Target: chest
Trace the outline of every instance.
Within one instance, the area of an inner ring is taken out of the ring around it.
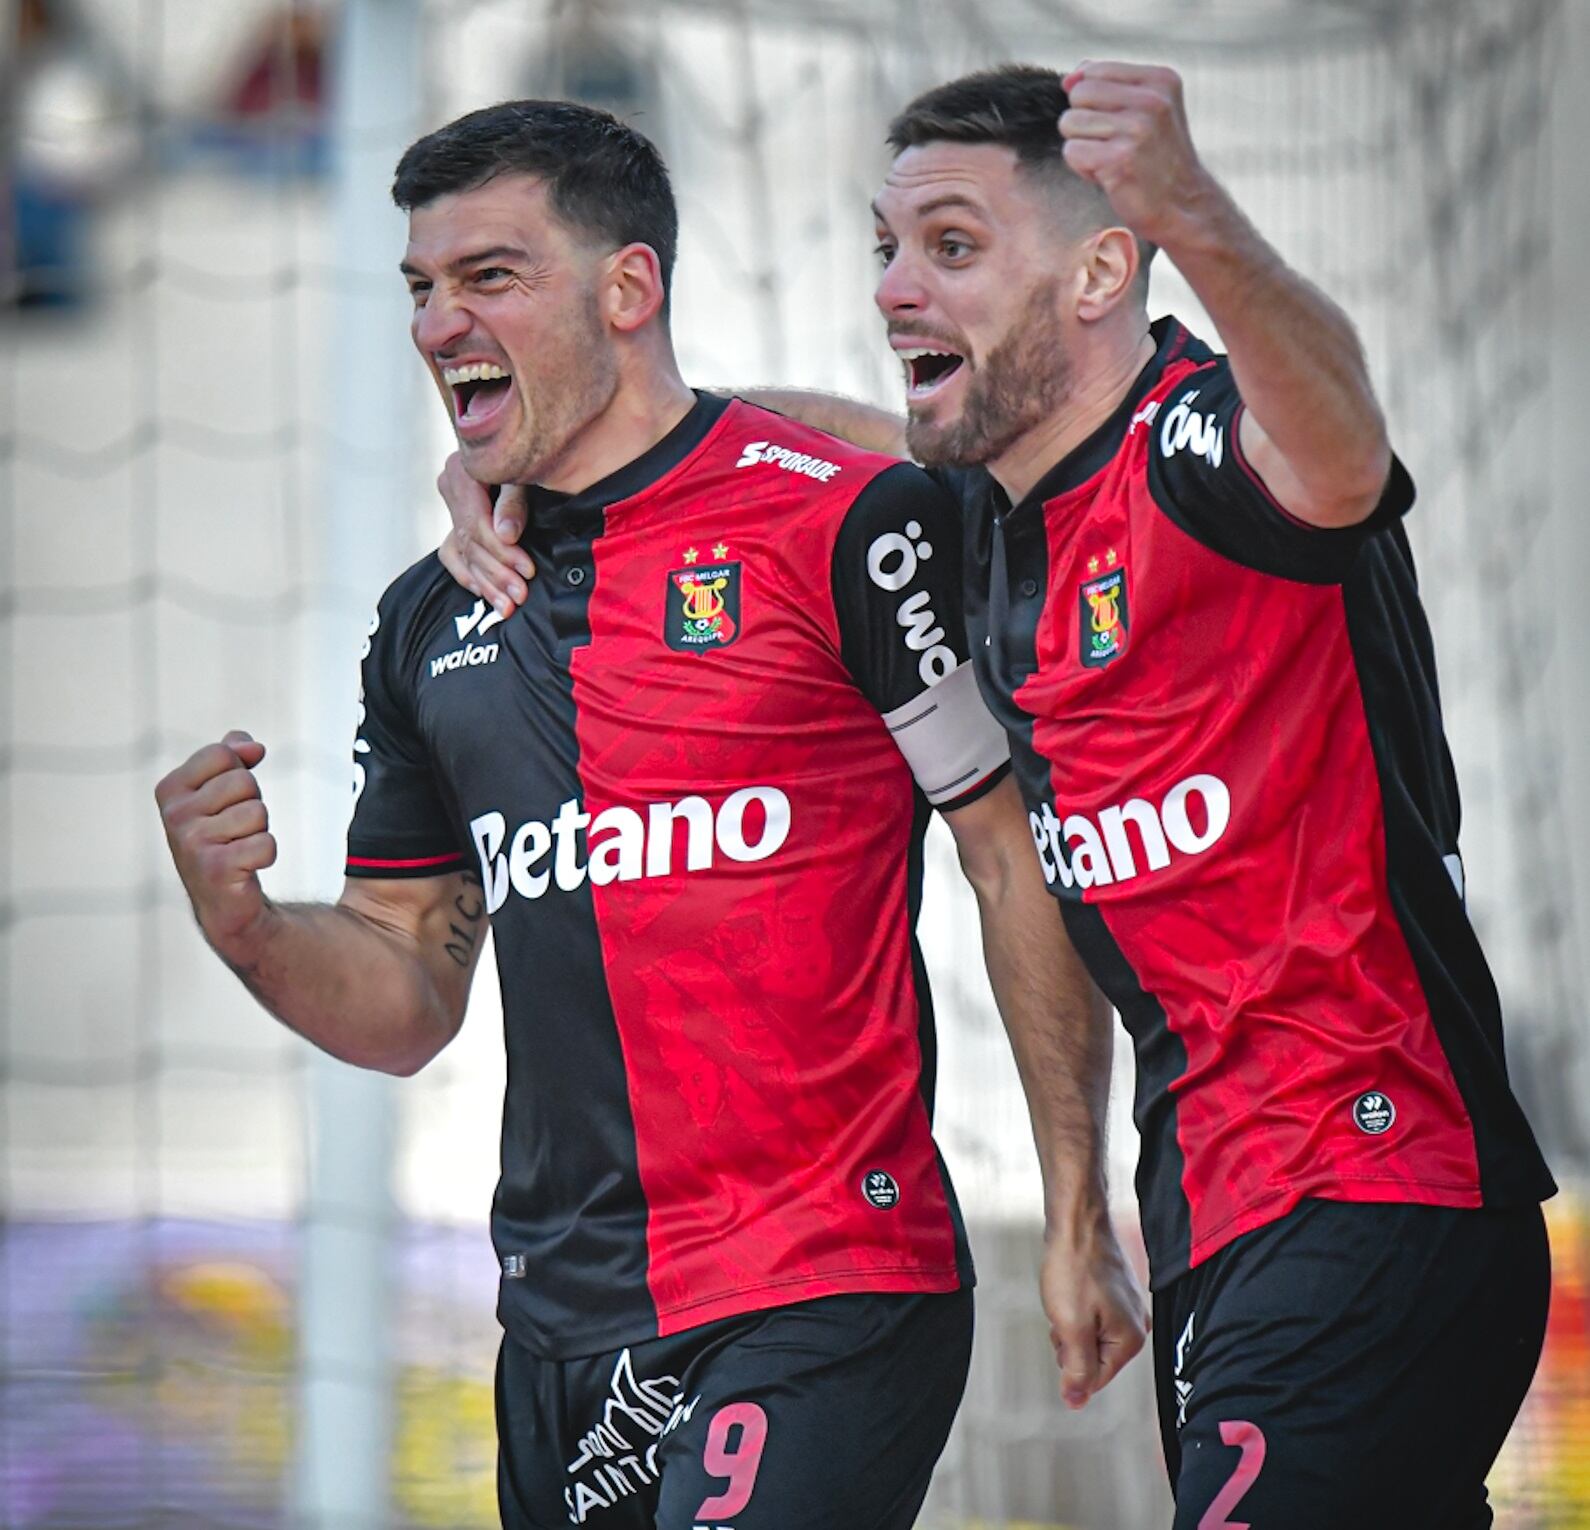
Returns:
[[[1164,792],[1208,770],[1210,759],[1265,761],[1305,748],[1322,715],[1339,705],[1346,637],[1339,590],[1262,575],[1210,549],[1152,498],[1141,446],[1129,448],[1090,481],[1042,506],[1030,505],[992,529],[987,659],[1008,727],[1031,742],[1058,794],[1078,805],[1114,802],[1124,790]]]
[[[832,544],[820,523],[770,524],[743,507],[722,506],[709,498],[667,514],[616,516],[590,533],[541,537],[534,547],[537,569],[526,604],[505,622],[463,597],[459,612],[434,626],[417,660],[414,681],[419,723],[434,764],[467,819],[487,806],[526,816],[549,818],[565,802],[668,803],[799,775],[882,726],[864,707],[840,657],[828,571]]]

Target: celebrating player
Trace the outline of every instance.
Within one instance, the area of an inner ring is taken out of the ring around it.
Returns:
[[[1067,76],[1015,66],[961,79],[920,96],[891,125],[894,162],[875,204],[882,272],[876,298],[906,373],[905,442],[963,497],[969,634],[983,692],[1008,731],[1041,865],[1076,946],[1133,1035],[1138,1059],[1139,1199],[1153,1273],[1157,1383],[1178,1528],[1251,1523],[1307,1530],[1365,1522],[1468,1529],[1492,1522],[1483,1482],[1527,1390],[1542,1345],[1550,1265],[1539,1202],[1553,1184],[1507,1079],[1498,996],[1465,911],[1457,794],[1437,701],[1432,648],[1402,524],[1414,488],[1391,452],[1357,339],[1347,319],[1266,244],[1196,157],[1176,75],[1158,67],[1090,62]],[[1177,264],[1229,347],[1218,356],[1171,319],[1147,322],[1145,267],[1156,246]],[[842,401],[782,393],[778,405],[885,450],[901,445],[899,421]],[[486,582],[508,579],[505,550],[475,508],[464,514],[453,549]]]
[[[1062,1062],[1096,1032],[1093,997],[1042,884],[1002,733],[982,705],[966,654],[956,508],[918,467],[862,451],[743,402],[693,394],[676,370],[665,311],[677,232],[669,178],[652,145],[605,114],[562,103],[518,102],[474,113],[415,143],[399,164],[393,196],[409,213],[413,337],[451,414],[464,466],[482,482],[529,485],[527,541],[541,575],[507,621],[427,557],[390,586],[369,633],[345,892],[337,906],[281,906],[263,896],[257,874],[275,855],[254,771],[264,748],[241,732],[198,752],[158,787],[171,848],[206,938],[274,1014],[338,1058],[411,1074],[456,1034],[489,915],[502,983],[509,1070],[493,1234],[501,1263],[500,1498],[505,1525],[899,1527],[911,1526],[964,1385],[971,1335],[971,1266],[954,1194],[929,1132],[934,1066],[930,1000],[914,935],[928,807],[944,811],[981,904],[991,978],[1029,1086],[1057,1218],[1051,1259],[1065,1293],[1073,1400],[1103,1385],[1143,1342],[1141,1300],[1108,1226],[1097,1165],[1099,1102]]]

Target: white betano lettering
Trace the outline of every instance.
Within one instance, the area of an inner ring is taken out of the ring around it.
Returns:
[[[1101,810],[1096,819],[1075,812],[1060,820],[1048,802],[1029,813],[1029,826],[1047,884],[1085,889],[1128,881],[1171,865],[1173,849],[1189,856],[1204,853],[1223,837],[1231,821],[1231,797],[1226,783],[1212,774],[1198,773],[1171,786],[1157,808],[1141,796]],[[1194,827],[1188,803],[1197,796],[1205,822],[1201,830]],[[1127,825],[1135,829],[1143,858],[1142,866]]]
[[[675,825],[685,824],[684,872],[710,870],[717,852],[734,862],[753,863],[767,859],[784,846],[792,829],[792,812],[788,796],[778,788],[758,785],[733,792],[715,812],[708,799],[694,795],[673,803],[648,804],[643,810],[621,805],[610,806],[592,818],[575,798],[562,803],[550,823],[529,819],[509,835],[504,814],[493,810],[479,815],[468,825],[479,860],[488,913],[498,912],[511,891],[528,900],[542,898],[552,886],[574,892],[589,878],[593,886],[674,875]],[[747,814],[754,804],[761,808],[761,823],[753,841],[747,837]],[[580,831],[587,832],[588,863],[580,864]]]

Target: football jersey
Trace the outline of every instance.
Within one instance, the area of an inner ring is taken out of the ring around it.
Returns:
[[[1349,529],[1318,529],[1289,517],[1244,459],[1238,433],[1243,407],[1230,366],[1171,320],[1153,326],[1157,350],[1116,412],[1013,507],[985,472],[960,479],[967,511],[968,622],[984,694],[1009,733],[1039,857],[1077,950],[1122,1016],[1136,1046],[1140,1208],[1156,1287],[1308,1197],[1469,1207],[1520,1203],[1551,1193],[1551,1180],[1507,1079],[1498,993],[1465,912],[1456,785],[1440,719],[1432,648],[1401,518],[1413,502],[1413,484],[1399,462],[1373,515]]]
[[[915,930],[928,806],[965,806],[1008,771],[1008,745],[977,694],[960,609],[960,523],[955,503],[916,466],[865,453],[743,402],[705,396],[665,439],[619,472],[573,497],[532,489],[524,544],[538,567],[525,604],[506,621],[455,583],[432,555],[398,578],[381,601],[365,661],[348,875],[397,878],[474,868],[491,918],[503,1003],[508,1072],[492,1233],[502,1268],[499,1315],[521,1343],[548,1359],[594,1353],[747,1311],[847,1291],[947,1291],[970,1281],[970,1262],[952,1188],[931,1136],[933,1019]]]

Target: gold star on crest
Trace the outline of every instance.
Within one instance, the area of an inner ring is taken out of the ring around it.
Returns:
[[[1090,574],[1095,574],[1099,571],[1100,561],[1097,556],[1092,556],[1088,561],[1087,567]]]
[[[1107,566],[1114,567],[1118,560],[1116,551],[1112,546],[1108,551],[1106,557]]]
[[[725,543],[720,542],[712,548],[712,555],[714,559],[719,560],[725,559],[728,554],[728,549]]]
[[[686,565],[693,565],[698,561],[699,555],[699,551],[694,547],[688,547],[683,554],[683,560]]]

